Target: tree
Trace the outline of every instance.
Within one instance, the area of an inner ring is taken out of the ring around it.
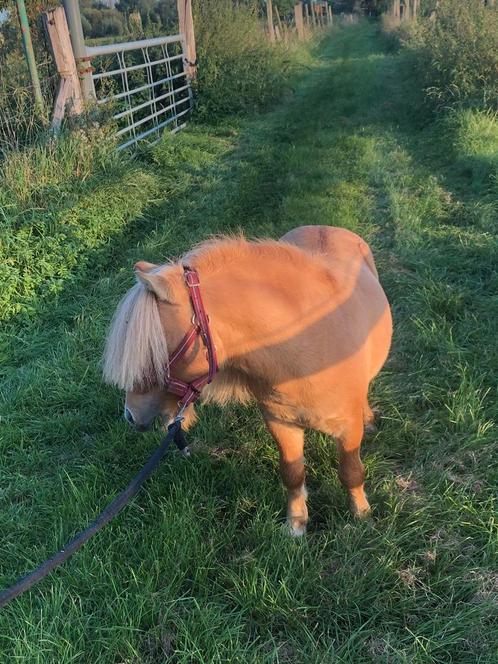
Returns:
[[[106,8],[100,4],[83,1],[81,9],[82,21],[85,37],[97,38],[111,35],[117,35],[124,34],[126,26],[124,16],[115,9]]]
[[[176,0],[120,0],[116,7],[117,10],[127,16],[134,12],[139,11],[143,26],[146,27],[153,23],[160,24],[164,29],[168,29],[177,22],[177,13]]]

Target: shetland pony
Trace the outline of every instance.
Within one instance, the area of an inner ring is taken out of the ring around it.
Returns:
[[[219,371],[212,382],[202,390],[201,400],[219,402],[256,400],[279,450],[281,477],[288,492],[287,519],[291,534],[303,535],[308,519],[306,500],[304,456],[304,429],[311,428],[335,436],[339,452],[338,475],[350,495],[354,513],[361,518],[371,510],[364,491],[364,470],[359,453],[365,425],[371,425],[374,417],[367,398],[369,384],[383,366],[389,351],[392,331],[390,307],[379,280],[370,248],[359,236],[345,229],[322,226],[304,226],[291,231],[278,240],[248,241],[241,237],[217,239],[199,245],[178,262],[159,266],[141,261],[135,265],[137,282],[119,304],[109,332],[104,359],[104,378],[126,391],[125,418],[139,430],[146,430],[158,416],[167,424],[175,413],[178,397],[167,392],[164,379],[168,376],[168,349],[174,350],[191,324],[192,308],[183,277],[183,263],[195,267],[200,275],[202,295],[218,357]],[[203,343],[198,339],[172,370],[174,377],[188,382],[207,372],[207,360]],[[192,405],[186,413],[185,427],[189,427],[196,418]]]

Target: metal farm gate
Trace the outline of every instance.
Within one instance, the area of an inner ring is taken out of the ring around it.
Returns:
[[[175,132],[184,127],[187,115],[192,108],[193,100],[190,82],[195,75],[195,52],[191,0],[177,0],[180,34],[118,43],[87,45],[84,39],[78,0],[63,0],[63,6],[46,12],[45,21],[60,79],[60,84],[54,110],[53,127],[57,131],[66,112],[75,115],[81,113],[85,104],[95,104],[117,124],[118,150],[130,147],[145,139],[157,140],[163,128]]]
[[[92,63],[91,80],[96,101],[99,106],[105,105],[109,107],[113,118],[118,124],[119,150],[135,144],[142,139],[155,135],[168,126],[174,133],[185,126],[185,117],[192,107],[192,94],[184,66],[183,40],[181,35],[175,35],[130,42],[93,46],[86,46],[86,55]]]

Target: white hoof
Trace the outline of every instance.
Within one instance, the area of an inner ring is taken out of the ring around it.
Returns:
[[[368,518],[371,514],[371,508],[369,505],[360,509],[358,507],[354,506],[353,507],[353,512],[356,518],[360,519],[364,519]]]
[[[287,518],[287,525],[289,533],[292,537],[297,538],[304,536],[306,534],[307,526],[306,522],[299,518]]]

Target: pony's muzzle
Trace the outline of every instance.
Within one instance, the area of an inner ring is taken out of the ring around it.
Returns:
[[[124,412],[124,417],[127,422],[138,432],[142,432],[146,431],[151,428],[152,422],[146,423],[147,424],[140,423],[135,420],[131,411],[128,407],[125,407]]]

